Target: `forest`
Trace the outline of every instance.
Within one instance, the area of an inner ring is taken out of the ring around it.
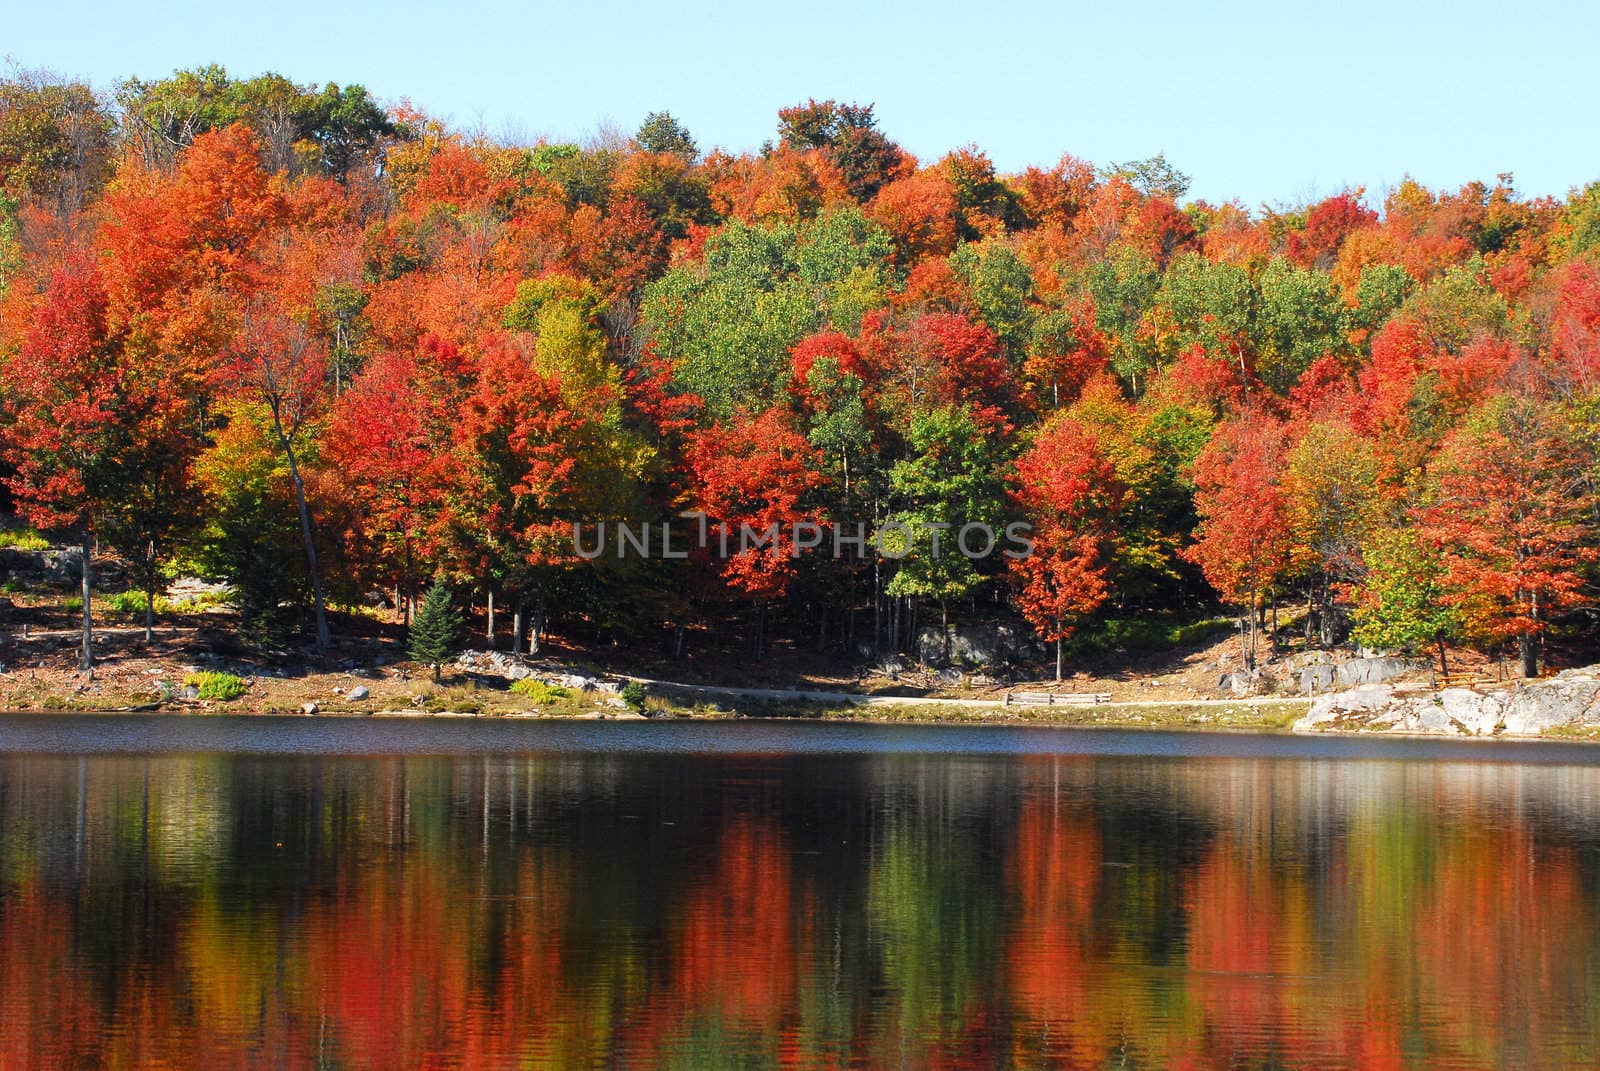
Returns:
[[[1437,660],[1459,647],[1517,659],[1525,676],[1543,671],[1552,643],[1592,650],[1600,528],[1600,181],[1559,198],[1523,196],[1508,173],[1456,189],[1348,189],[1309,204],[1252,207],[1186,198],[1190,180],[1163,157],[1099,165],[1073,157],[1003,175],[977,145],[920,161],[881,130],[872,105],[809,100],[781,110],[759,151],[707,149],[668,111],[652,112],[633,134],[604,127],[580,144],[496,138],[332,82],[321,87],[203,67],[102,92],[57,74],[11,70],[0,89],[0,512],[83,550],[84,630],[90,629],[93,553],[123,559],[152,611],[171,577],[192,574],[229,585],[247,638],[326,650],[341,608],[385,606],[405,622],[426,588],[443,581],[462,605],[498,609],[520,650],[555,632],[585,642],[684,646],[732,637],[754,659],[778,639],[856,658],[910,648],[919,629],[987,619],[1025,621],[1061,675],[1065,645],[1116,620],[1191,621],[1224,608],[1238,620],[1248,665],[1271,649],[1277,613],[1293,608],[1308,644],[1404,651]],[[577,554],[574,523],[662,524],[687,512],[780,535],[763,547],[680,558]],[[792,553],[800,522],[909,532],[894,554]],[[930,552],[940,532],[1028,523],[1034,552],[978,558]]]

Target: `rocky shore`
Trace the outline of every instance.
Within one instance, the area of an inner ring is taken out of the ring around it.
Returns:
[[[1293,725],[1296,732],[1362,731],[1459,736],[1495,736],[1588,735],[1589,731],[1600,733],[1600,665],[1566,670],[1550,678],[1490,688],[1454,687],[1437,690],[1406,684],[1368,684],[1315,697],[1308,714]]]

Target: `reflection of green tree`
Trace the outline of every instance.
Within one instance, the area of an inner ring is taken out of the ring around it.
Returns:
[[[898,815],[884,832],[884,843],[873,863],[868,909],[874,941],[881,949],[883,980],[894,1004],[899,1043],[907,1047],[953,1041],[991,992],[998,956],[999,890],[987,868],[981,833],[951,828],[931,828]]]

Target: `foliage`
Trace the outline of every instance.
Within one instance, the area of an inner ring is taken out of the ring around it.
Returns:
[[[1559,200],[1521,197],[1507,177],[1439,191],[1405,179],[1378,205],[1357,187],[1302,205],[1183,204],[1189,181],[1162,156],[1099,168],[1074,157],[1007,175],[975,144],[920,163],[892,142],[871,105],[812,99],[780,112],[776,141],[757,152],[704,151],[675,116],[653,111],[631,139],[613,130],[583,144],[520,145],[461,130],[404,104],[385,111],[359,85],[307,84],[204,66],[118,87],[113,101],[75,80],[13,69],[0,84],[0,505],[40,531],[121,557],[149,593],[175,561],[234,586],[247,636],[278,644],[313,622],[325,648],[327,601],[369,605],[382,589],[404,617],[422,578],[437,577],[522,616],[535,642],[557,627],[578,642],[717,634],[736,615],[837,651],[908,643],[919,613],[1015,610],[1042,635],[1079,638],[1104,617],[1192,620],[1230,602],[1252,626],[1279,600],[1303,601],[1331,644],[1354,613],[1360,638],[1417,646],[1439,631],[1486,650],[1515,643],[1532,663],[1552,630],[1592,645],[1600,402],[1600,183]],[[714,538],[685,559],[577,553],[573,522],[661,526],[702,508],[711,534],[778,531],[767,547],[720,554]],[[1036,553],[1024,562],[931,553],[971,521],[1032,524]],[[887,523],[886,538],[836,558],[795,531]]]

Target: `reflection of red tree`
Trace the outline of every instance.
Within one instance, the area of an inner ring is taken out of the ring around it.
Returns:
[[[746,819],[732,822],[720,838],[718,867],[693,891],[682,913],[675,958],[674,981],[677,995],[698,1010],[708,1012],[728,1022],[776,1032],[794,990],[795,976],[789,861],[782,835],[775,828]]]
[[[92,999],[91,978],[81,971],[73,954],[69,917],[30,884],[7,888],[0,905],[0,1067],[51,1069],[90,1066],[98,1049],[102,1015]]]
[[[1089,979],[1094,902],[1101,875],[1100,837],[1091,815],[1039,798],[1029,798],[1019,816],[1010,868],[1010,882],[1017,900],[1017,919],[1006,957],[1018,1011],[1035,1026],[1031,1030],[1018,1023],[1018,1044],[1027,1044],[1040,1035],[1048,1038],[1049,1057],[1065,1066],[1098,1065],[1106,1056],[1103,1025],[1095,1022]]]

